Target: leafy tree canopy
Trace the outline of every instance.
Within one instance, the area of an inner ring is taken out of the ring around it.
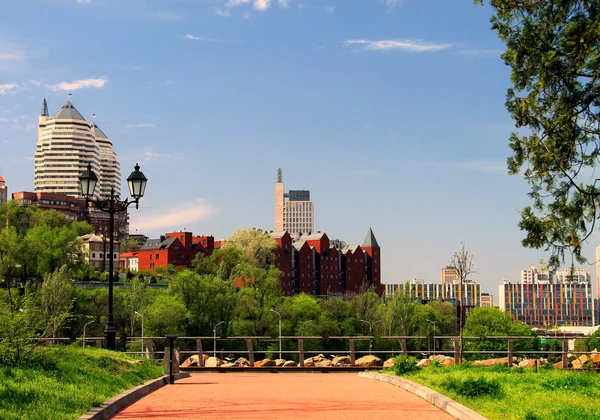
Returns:
[[[593,231],[600,210],[598,204],[600,190],[593,170],[600,156],[600,54],[600,4],[596,1],[582,0],[549,1],[531,0],[488,0],[495,13],[491,20],[492,26],[506,46],[506,52],[501,56],[511,69],[511,80],[513,87],[508,90],[506,105],[518,128],[524,128],[529,134],[512,133],[509,143],[513,153],[508,159],[509,174],[521,173],[531,186],[530,194],[533,204],[523,210],[519,227],[527,233],[522,242],[525,247],[544,248],[551,251],[550,266],[557,267],[569,252],[579,262],[586,261],[581,255],[581,244]],[[475,0],[475,3],[486,3],[486,0]]]

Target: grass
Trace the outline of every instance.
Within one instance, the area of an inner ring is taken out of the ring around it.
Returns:
[[[162,376],[162,366],[154,362],[147,361],[117,353],[90,347],[84,349],[72,346],[56,346],[37,349],[33,356],[27,361],[25,366],[14,367],[0,366],[0,418],[4,420],[49,419],[75,419],[91,409],[100,405],[105,401],[132,387],[142,384],[148,380]]]
[[[403,376],[437,391],[491,419],[507,420],[512,419],[537,420],[548,419],[563,420],[595,420],[600,418],[600,383],[598,373],[586,371],[566,371],[558,369],[541,369],[537,371],[530,369],[508,368],[504,366],[489,368],[464,364],[445,368],[429,367]]]

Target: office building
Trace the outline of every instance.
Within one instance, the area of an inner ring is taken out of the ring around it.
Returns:
[[[452,284],[457,280],[459,279],[458,272],[459,271],[455,268],[450,266],[447,266],[441,270],[441,283],[444,284]]]
[[[112,188],[119,195],[121,191],[121,177],[119,163],[111,141],[94,122],[87,121],[69,101],[53,115],[49,116],[47,103],[44,98],[38,124],[38,138],[35,156],[34,189],[35,193],[48,193],[63,194],[81,198],[79,179],[80,174],[84,171],[89,163],[99,179],[96,191],[97,196],[108,194]]]
[[[481,291],[480,284],[470,281],[463,282],[462,289],[459,282],[439,284],[440,283],[425,283],[424,280],[414,279],[406,283],[411,290],[411,295],[415,298],[425,301],[439,300],[442,301],[449,301],[457,305],[461,300],[463,306],[470,307],[480,306],[480,301]],[[392,298],[396,293],[401,293],[406,284],[399,283],[397,284],[385,284],[385,295]]]
[[[492,307],[494,306],[493,301],[493,295],[491,295],[488,293],[481,293],[480,298],[480,307]]]
[[[546,268],[542,268],[531,265],[531,266],[524,270],[521,270],[521,274],[520,281],[523,284],[550,284],[554,282],[554,273]]]
[[[287,231],[291,236],[295,236],[303,234],[310,234],[314,232],[314,203],[310,200],[310,190],[291,190],[285,194],[281,167],[277,172],[277,181],[275,184],[275,231],[280,232]]]

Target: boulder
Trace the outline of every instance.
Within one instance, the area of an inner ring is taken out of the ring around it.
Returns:
[[[426,367],[430,365],[432,361],[429,359],[422,359],[418,361],[416,365],[418,367]]]
[[[283,367],[296,367],[297,365],[297,363],[295,361],[291,360],[287,361],[284,362]]]
[[[314,366],[317,367],[331,367],[332,365],[332,361],[328,359],[324,358],[314,363]]]
[[[313,367],[314,365],[313,358],[309,358],[305,360],[304,361],[304,366],[307,367]]]
[[[384,368],[389,368],[394,367],[395,359],[396,358],[390,358],[386,360],[383,365]]]
[[[562,368],[562,361],[558,361],[560,362],[554,363],[553,367],[554,365],[554,368]]]
[[[240,357],[234,362],[234,366],[237,367],[250,367],[250,362],[246,359],[242,357]]]
[[[338,367],[348,366],[351,366],[351,360],[349,356],[338,356],[332,359],[332,365]]]
[[[482,360],[472,361],[472,365],[489,367],[493,366],[497,364],[502,364],[507,365],[508,363],[508,357],[504,357],[502,358],[498,358]],[[513,363],[517,363],[517,358],[513,356]]]
[[[360,358],[355,361],[355,366],[362,367],[370,367],[383,366],[383,361],[379,358],[373,355],[368,355]]]
[[[284,359],[276,359],[275,362],[275,366],[277,367],[281,367],[285,364],[286,360]]]
[[[578,359],[576,359],[571,362],[571,364],[573,369],[582,369],[583,367],[583,363]]]
[[[600,353],[597,353],[592,355],[592,362],[595,364],[600,364]]]
[[[442,355],[433,355],[428,358],[433,361],[434,360],[440,361],[440,362],[446,358],[446,356]]]
[[[215,357],[209,357],[205,362],[205,367],[218,367],[220,366],[225,362],[220,359]]]
[[[181,365],[181,367],[185,367],[183,368],[194,366],[198,366],[199,364],[199,356],[197,355],[192,355],[192,356],[187,358]]]
[[[518,367],[523,368],[535,368],[540,366],[541,364],[539,360],[535,359],[523,359],[523,360],[519,362]]]
[[[271,367],[276,366],[275,360],[268,359],[264,359],[254,363],[254,366],[257,367]]]
[[[443,367],[453,366],[455,363],[455,361],[453,357],[445,357],[444,359],[440,361],[440,365]]]
[[[582,355],[578,357],[577,360],[579,360],[581,363],[583,365],[589,361],[589,359],[587,355]]]
[[[234,363],[230,362],[228,362],[221,364],[220,367],[225,368],[233,367],[235,366]]]

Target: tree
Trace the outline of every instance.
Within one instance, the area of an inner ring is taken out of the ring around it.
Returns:
[[[59,270],[44,276],[44,280],[36,294],[35,297],[47,328],[51,333],[52,337],[55,337],[58,330],[64,323],[69,315],[73,305],[74,295],[74,288],[71,282],[71,272],[66,266],[62,266]]]
[[[252,264],[265,269],[273,262],[273,252],[277,245],[276,241],[265,231],[258,229],[250,228],[252,229],[239,229],[230,236],[223,246],[224,251],[231,247],[236,247],[242,250],[243,257],[245,262]]]
[[[533,204],[522,209],[519,227],[527,233],[521,244],[527,247],[552,251],[548,264],[557,269],[568,251],[578,262],[586,262],[581,253],[582,242],[591,235],[600,212],[598,179],[592,172],[600,157],[600,87],[598,49],[600,45],[600,6],[597,1],[581,0],[558,1],[488,0],[495,12],[491,20],[493,28],[508,47],[502,57],[511,70],[512,88],[508,89],[506,105],[518,128],[526,128],[529,134],[513,133],[510,137],[510,146],[513,153],[508,159],[509,174],[521,173],[531,186],[530,194]],[[485,0],[475,0],[476,4]]]
[[[459,281],[458,303],[460,311],[459,318],[460,352],[460,360],[462,360],[462,355],[464,346],[463,339],[463,325],[465,313],[464,314],[463,295],[463,283],[468,280],[468,276],[478,272],[478,270],[473,264],[473,255],[468,252],[464,243],[461,242],[461,249],[454,253],[450,261],[450,266],[454,268],[456,271]]]

